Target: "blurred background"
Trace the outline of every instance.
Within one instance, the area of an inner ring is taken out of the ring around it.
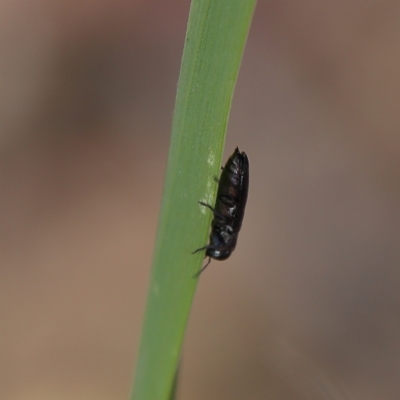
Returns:
[[[224,161],[237,145],[250,157],[251,181],[247,210],[237,250],[227,262],[213,263],[201,277],[185,342],[179,397],[187,400],[334,399],[400,399],[400,184],[400,3],[387,0],[352,0],[332,2],[313,0],[271,0],[258,3],[245,53],[232,108]],[[128,399],[143,314],[167,155],[175,95],[189,7],[189,1],[16,1],[0,1],[0,321],[0,398],[5,400]]]

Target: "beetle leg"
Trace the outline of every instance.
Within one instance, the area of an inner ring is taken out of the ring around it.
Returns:
[[[214,216],[216,216],[223,220],[226,220],[226,217],[222,215],[222,214],[215,210],[215,208],[214,208],[208,204],[201,201],[198,202],[198,203],[208,208],[213,212]]]
[[[207,263],[194,275],[193,274],[193,278],[198,278],[201,273],[205,270],[210,263],[211,261],[211,257],[209,257],[209,259]]]
[[[227,221],[227,217],[223,215],[217,211],[216,212],[215,208],[211,207],[209,204],[199,201],[198,203],[208,208],[213,212],[214,216],[222,221]]]
[[[205,250],[211,249],[215,249],[215,246],[211,244],[209,244],[207,245],[197,249],[191,253],[194,254],[200,251]]]
[[[199,248],[192,252],[192,254],[194,254],[200,251],[205,250],[209,248],[208,244],[207,246],[206,246]]]
[[[214,250],[217,248],[214,245],[210,244],[207,245],[197,249],[191,253],[194,254],[198,252],[203,250],[207,250],[212,249],[210,250]]]
[[[214,208],[208,204],[201,201],[198,201],[199,204],[208,208],[215,214],[216,212]]]
[[[220,198],[220,199],[223,203],[229,207],[235,206],[237,202],[237,201],[233,196],[229,195],[222,195]]]

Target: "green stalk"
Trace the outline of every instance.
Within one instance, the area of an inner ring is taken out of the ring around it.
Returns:
[[[198,279],[192,278],[202,265],[204,252],[193,255],[193,251],[207,243],[212,213],[198,204],[199,200],[214,205],[217,185],[214,178],[219,175],[229,113],[234,89],[256,0],[192,0],[177,94],[165,184],[154,255],[149,293],[131,400],[172,400],[174,379],[179,361],[184,334]]]

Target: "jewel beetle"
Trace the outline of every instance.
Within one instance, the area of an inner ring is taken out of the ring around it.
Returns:
[[[209,239],[209,244],[194,251],[193,254],[206,249],[205,257],[209,257],[208,263],[196,273],[194,277],[198,277],[210,263],[211,259],[220,260],[224,260],[228,258],[234,250],[236,246],[239,232],[242,224],[247,200],[249,184],[249,162],[246,153],[241,152],[237,146],[235,150],[228,159],[222,170],[219,182],[216,200],[214,207],[199,200],[199,204],[210,209],[214,215],[211,226],[211,231]]]

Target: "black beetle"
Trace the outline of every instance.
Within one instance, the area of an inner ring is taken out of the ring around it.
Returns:
[[[243,220],[248,193],[249,181],[249,162],[245,152],[240,152],[238,146],[227,161],[221,173],[216,200],[214,208],[208,204],[199,201],[200,204],[208,208],[213,212],[214,216],[211,227],[210,240],[209,244],[194,251],[193,253],[206,249],[205,256],[210,258],[205,266],[201,268],[194,276],[198,277],[210,263],[212,258],[218,260],[224,260],[228,258],[235,249],[239,233]]]

